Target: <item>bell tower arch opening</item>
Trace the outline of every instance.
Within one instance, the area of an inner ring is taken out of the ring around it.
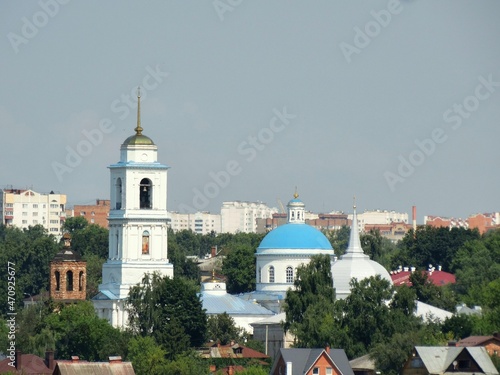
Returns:
[[[152,207],[152,185],[151,180],[147,178],[143,178],[140,183],[139,187],[140,191],[139,190],[140,204],[140,209],[151,209]]]

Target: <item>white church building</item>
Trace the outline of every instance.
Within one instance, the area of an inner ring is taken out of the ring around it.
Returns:
[[[156,272],[163,276],[173,277],[173,265],[168,261],[167,236],[167,171],[169,167],[157,161],[157,147],[151,139],[142,133],[140,118],[140,92],[138,98],[137,125],[135,133],[124,141],[120,149],[120,161],[110,166],[110,197],[109,230],[109,253],[107,262],[103,265],[102,282],[99,286],[99,293],[91,300],[99,317],[107,319],[113,327],[124,328],[128,325],[128,315],[126,309],[126,302],[130,288],[142,281],[144,274]]]

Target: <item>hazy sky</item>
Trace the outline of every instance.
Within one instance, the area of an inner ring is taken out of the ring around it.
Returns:
[[[353,194],[360,210],[385,209],[411,213],[411,205],[417,205],[419,223],[425,214],[464,217],[474,213],[500,211],[500,21],[500,1],[417,0],[409,1],[256,1],[246,0],[110,1],[43,0],[0,2],[0,121],[1,133],[0,186],[30,187],[39,192],[57,191],[68,195],[69,203],[91,204],[97,198],[109,198],[109,165],[119,160],[119,147],[136,125],[136,86],[143,87],[142,124],[145,132],[159,147],[159,161],[170,166],[168,177],[168,210],[191,208],[219,212],[223,200],[262,201],[274,207],[279,197],[285,205],[297,188],[309,211],[351,210]]]

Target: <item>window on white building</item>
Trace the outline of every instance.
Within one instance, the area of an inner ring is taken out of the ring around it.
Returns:
[[[275,281],[275,271],[273,266],[270,266],[269,269],[269,281],[270,283],[274,283]]]
[[[293,268],[290,266],[286,268],[286,283],[293,283],[294,275]]]

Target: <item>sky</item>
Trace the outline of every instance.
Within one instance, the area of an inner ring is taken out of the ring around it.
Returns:
[[[359,211],[380,209],[411,213],[411,206],[417,206],[417,221],[422,224],[424,215],[463,217],[476,213],[500,211],[500,126],[500,1],[426,0],[342,1],[254,0],[110,1],[38,0],[0,2],[0,132],[0,188],[31,188],[38,192],[59,192],[68,196],[68,204],[93,204],[97,198],[109,198],[109,165],[118,162],[120,145],[136,127],[136,89],[141,86],[141,120],[144,131],[158,146],[158,160],[168,166],[168,211],[210,211],[218,214],[223,201],[260,201],[277,208],[279,199],[286,205],[296,188],[307,209],[315,212],[352,211],[353,195]]]

